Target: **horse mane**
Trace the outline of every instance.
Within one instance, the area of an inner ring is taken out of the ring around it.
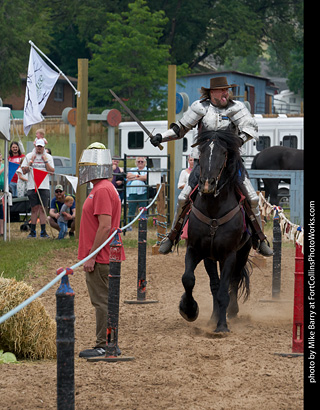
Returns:
[[[228,128],[226,130],[210,131],[203,132],[198,134],[196,141],[196,143],[199,147],[200,153],[206,149],[210,143],[214,140],[215,144],[228,150],[228,159],[226,169],[230,182],[239,185],[246,175],[246,171],[241,158],[240,151],[241,141],[239,137],[235,133],[234,129]]]

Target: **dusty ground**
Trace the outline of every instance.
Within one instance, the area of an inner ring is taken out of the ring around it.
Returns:
[[[180,255],[152,256],[150,247],[147,257],[147,299],[158,300],[157,304],[139,305],[129,305],[123,301],[136,299],[137,264],[137,249],[126,249],[127,260],[121,266],[121,281],[119,343],[123,356],[134,356],[134,361],[113,363],[90,363],[78,357],[79,352],[94,345],[95,322],[93,309],[90,304],[81,267],[76,271],[70,282],[75,292],[76,335],[75,350],[75,401],[77,410],[92,409],[191,410],[224,409],[250,410],[263,409],[276,410],[303,409],[303,357],[283,357],[274,354],[291,352],[293,307],[294,247],[282,247],[282,303],[262,302],[271,299],[272,258],[268,260],[265,269],[254,268],[251,280],[251,297],[245,304],[241,303],[239,317],[229,321],[230,333],[224,337],[214,335],[208,324],[212,303],[207,275],[202,264],[197,268],[195,293],[200,309],[199,319],[192,323],[187,322],[178,314],[178,305],[182,292],[181,276],[183,272],[185,248],[180,248]],[[56,408],[56,361],[25,362],[15,365],[1,365],[0,392],[0,409],[45,409]],[[76,262],[76,255],[66,254],[56,262],[56,268],[42,276],[30,278],[28,281],[37,291],[52,279],[55,269],[60,266],[73,266]],[[50,315],[55,319],[55,293],[57,285],[43,295],[42,300]]]

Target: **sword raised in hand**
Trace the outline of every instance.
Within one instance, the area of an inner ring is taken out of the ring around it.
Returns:
[[[153,135],[152,134],[142,123],[135,115],[126,105],[110,88],[109,90],[110,92],[125,110],[130,116],[142,129],[147,135],[150,139]],[[160,143],[158,146],[160,150],[163,150],[163,147]]]

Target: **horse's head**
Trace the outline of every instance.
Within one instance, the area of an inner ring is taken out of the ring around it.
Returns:
[[[206,132],[199,135],[197,143],[199,144],[200,158],[199,160],[200,168],[199,191],[204,194],[213,194],[217,195],[221,191],[218,187],[221,178],[225,180],[230,178],[230,170],[228,170],[229,174],[225,176],[225,171],[227,167],[228,160],[231,158],[233,163],[232,167],[234,167],[233,174],[235,170],[234,154],[236,154],[239,159],[239,143],[235,134],[230,131],[219,131],[215,132]],[[232,144],[232,150],[229,149]],[[222,183],[221,181],[220,186],[221,188]]]

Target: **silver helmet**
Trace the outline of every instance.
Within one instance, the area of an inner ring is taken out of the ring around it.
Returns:
[[[109,149],[106,149],[104,145],[100,143],[93,143],[86,148],[82,153],[80,157],[79,164],[79,185],[98,179],[103,179],[112,178],[112,157]]]

